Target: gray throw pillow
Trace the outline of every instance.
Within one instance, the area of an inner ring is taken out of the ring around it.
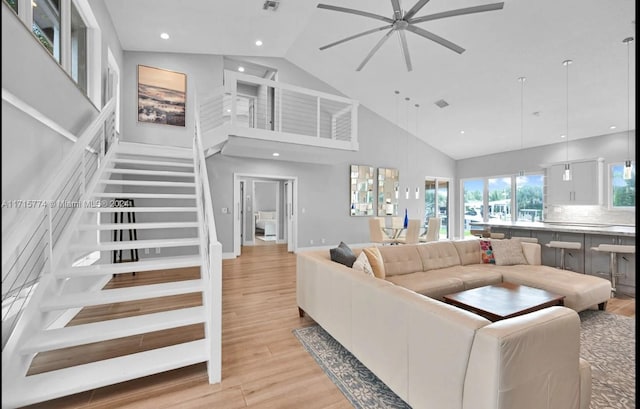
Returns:
[[[491,240],[491,247],[492,247],[496,265],[513,265],[528,264],[523,252],[521,242],[518,240],[507,240]]]
[[[339,246],[335,248],[330,249],[330,256],[332,261],[337,262],[351,268],[356,260],[357,258],[353,252],[348,245],[343,242],[340,242]]]

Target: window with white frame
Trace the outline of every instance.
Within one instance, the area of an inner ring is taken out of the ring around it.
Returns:
[[[631,162],[631,172],[629,180],[624,178],[624,163],[613,163],[609,165],[609,207],[612,209],[635,209],[636,200],[635,199],[635,189],[636,185],[635,181],[636,171],[636,166],[635,162]]]
[[[101,90],[100,83],[100,63],[90,60],[99,57],[100,31],[87,0],[3,0],[16,13],[18,17],[32,32],[35,38],[49,53],[52,57],[69,75],[83,92],[92,100],[95,105],[99,106]]]

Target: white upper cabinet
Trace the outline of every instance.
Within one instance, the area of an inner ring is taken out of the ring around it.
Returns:
[[[602,188],[603,173],[603,160],[589,160],[591,161],[571,162],[572,181],[563,181],[563,176],[565,165],[561,164],[553,165],[547,168],[546,179],[546,195],[545,202],[549,205],[602,205],[603,187]]]

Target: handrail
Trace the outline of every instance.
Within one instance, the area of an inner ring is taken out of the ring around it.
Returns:
[[[199,107],[196,96],[194,100],[195,109],[194,120],[194,137],[193,144],[196,185],[199,219],[203,221],[200,225],[200,249],[202,258],[201,277],[204,282],[203,291],[203,302],[207,310],[205,326],[206,337],[209,341],[209,356],[208,375],[210,383],[221,382],[221,316],[222,312],[221,303],[222,250],[221,245],[217,240],[210,188],[200,129]]]
[[[116,137],[115,126],[115,102],[112,98],[105,106],[101,112],[81,134],[37,200],[22,200],[29,211],[23,213],[11,231],[3,236],[2,255],[3,349],[9,336],[16,327],[24,311],[33,309],[26,300],[47,289],[35,283],[40,283],[45,273],[48,278],[54,267],[54,255],[59,258],[62,253],[57,251],[58,245],[64,244],[64,238],[70,235],[67,226],[78,216],[77,208],[93,205],[82,201],[87,199],[90,186],[95,184],[101,164],[109,147]],[[44,124],[51,124],[55,130],[54,121],[40,114],[41,118],[34,118]]]

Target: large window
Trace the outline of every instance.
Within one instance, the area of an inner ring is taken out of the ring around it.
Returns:
[[[86,94],[87,92],[87,27],[78,10],[74,3],[71,3],[71,31],[70,35],[71,45],[71,75],[78,85]]]
[[[537,222],[542,221],[543,207],[543,194],[544,178],[542,174],[523,175],[516,177],[516,221],[524,221]]]
[[[470,236],[471,222],[481,222],[485,219],[483,218],[484,200],[484,191],[485,179],[471,179],[462,181],[463,189],[463,207],[464,211],[463,234],[465,236]]]
[[[609,195],[609,207],[615,209],[635,209],[635,182],[636,170],[635,163],[632,163],[631,179],[623,179],[624,163],[618,163],[609,165],[609,172],[610,176],[609,180],[610,184]]]
[[[477,179],[469,179],[461,181],[463,200],[463,236],[470,236],[471,224],[475,222],[494,221],[513,222],[519,221],[538,222],[543,221],[543,195],[544,177],[542,173],[519,176],[512,175]]]
[[[437,217],[441,218],[441,225],[439,237],[443,238],[449,238],[449,221],[448,217],[449,197],[449,183],[447,180],[433,179],[425,179],[425,214],[424,227],[427,228],[429,217]]]

